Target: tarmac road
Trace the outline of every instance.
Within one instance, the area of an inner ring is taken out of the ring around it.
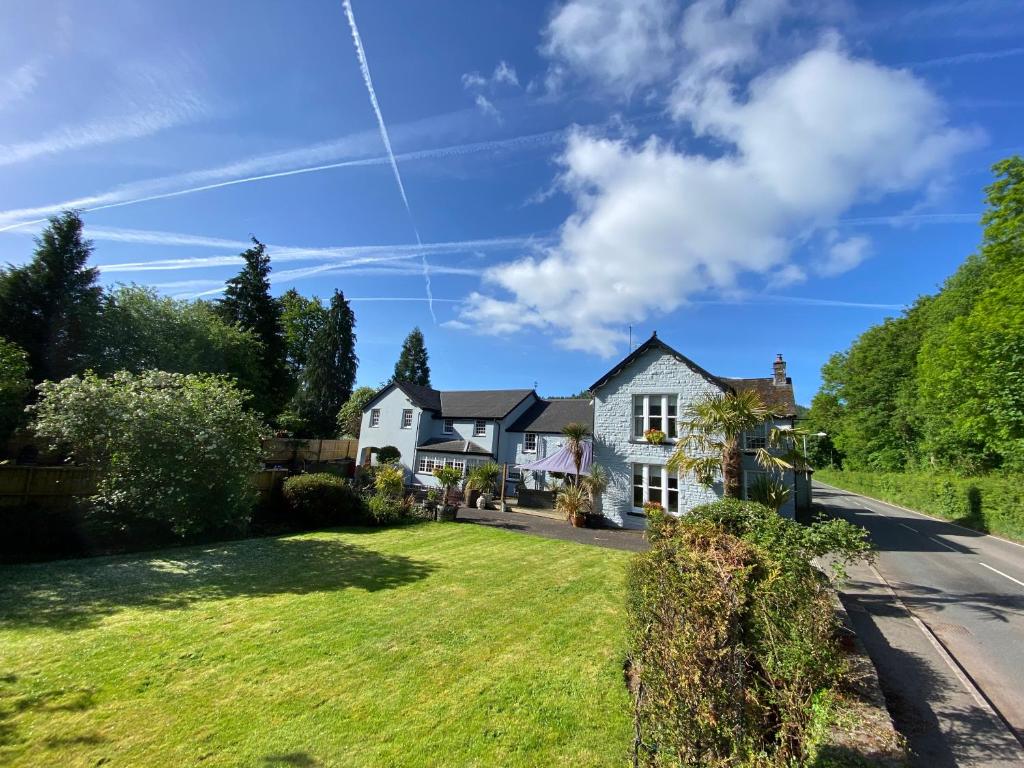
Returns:
[[[829,513],[866,527],[878,552],[875,567],[859,566],[850,569],[851,578],[840,591],[855,626],[878,670],[891,714],[899,730],[908,738],[917,765],[938,768],[949,766],[1024,766],[1024,567],[1024,547],[1003,540],[815,482],[813,499]]]

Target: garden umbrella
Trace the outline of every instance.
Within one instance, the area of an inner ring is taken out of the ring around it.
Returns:
[[[564,473],[576,475],[576,466],[572,454],[567,447],[563,447],[552,455],[524,465],[519,465],[518,469],[525,470]],[[582,445],[582,459],[579,471],[583,474],[588,472],[592,462],[593,454],[593,446],[591,441],[585,441]]]

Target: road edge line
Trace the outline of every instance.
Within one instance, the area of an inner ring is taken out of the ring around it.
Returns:
[[[898,606],[908,614],[914,623],[930,643],[979,706],[993,716],[1006,730],[1024,752],[1024,740],[1016,732],[1005,718],[985,695],[967,672],[930,628],[915,614],[907,606],[875,565],[869,563],[869,567],[884,588],[896,602]]]
[[[817,480],[816,482],[825,487],[855,495],[908,512],[919,515],[938,522],[942,522],[976,535],[987,536],[1002,542],[1024,549],[1024,543],[1020,543],[995,534],[987,533],[963,526],[949,520],[896,504],[892,502],[870,496],[866,494],[836,486]]]

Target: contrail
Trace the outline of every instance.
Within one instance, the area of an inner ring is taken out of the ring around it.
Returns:
[[[390,159],[386,155],[307,166],[231,179],[140,196],[124,198],[138,188],[134,185],[86,197],[38,207],[0,211],[0,222],[24,216],[47,216],[69,208],[90,212],[133,205],[146,202],[172,198],[249,183],[344,168],[390,164]],[[451,158],[497,150],[512,150],[555,143],[568,134],[566,128],[502,139],[438,147],[397,154],[396,159],[408,161]],[[3,224],[0,228],[0,233],[45,223],[47,218],[34,218]],[[148,186],[166,180],[158,179],[141,183]]]
[[[380,106],[374,88],[365,52],[354,16],[351,0],[343,0],[343,5],[351,31],[360,68],[377,121],[382,140],[394,174],[396,182],[416,238],[417,244],[422,242],[408,200]],[[434,309],[429,264],[425,254],[421,254],[422,264],[429,311],[436,325],[437,319]]]

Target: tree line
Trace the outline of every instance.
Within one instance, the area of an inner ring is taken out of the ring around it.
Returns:
[[[818,446],[814,458],[819,466],[837,463],[852,470],[903,471],[918,469],[950,470],[962,474],[1024,470],[1024,160],[1015,155],[993,165],[994,182],[986,188],[986,209],[982,217],[983,235],[979,250],[967,258],[936,294],[919,297],[902,315],[867,329],[846,351],[834,354],[822,368],[822,387],[814,397],[808,417],[814,428],[829,434]]]
[[[95,248],[84,236],[82,218],[73,210],[52,218],[36,239],[33,257],[26,265],[0,268],[0,440],[25,423],[24,407],[35,398],[35,387],[45,381],[57,381],[89,371],[107,377],[119,371],[223,374],[233,379],[245,397],[245,406],[277,429],[302,437],[331,437],[338,433],[358,435],[358,413],[376,390],[367,386],[354,390],[358,366],[354,312],[340,289],[326,302],[291,289],[278,297],[271,295],[270,258],[265,245],[253,237],[252,246],[240,254],[245,263],[218,300],[181,300],[161,296],[153,289],[133,284],[104,289],[98,282],[99,270],[89,264]],[[406,339],[393,378],[430,386],[430,369],[422,332],[416,327]]]

